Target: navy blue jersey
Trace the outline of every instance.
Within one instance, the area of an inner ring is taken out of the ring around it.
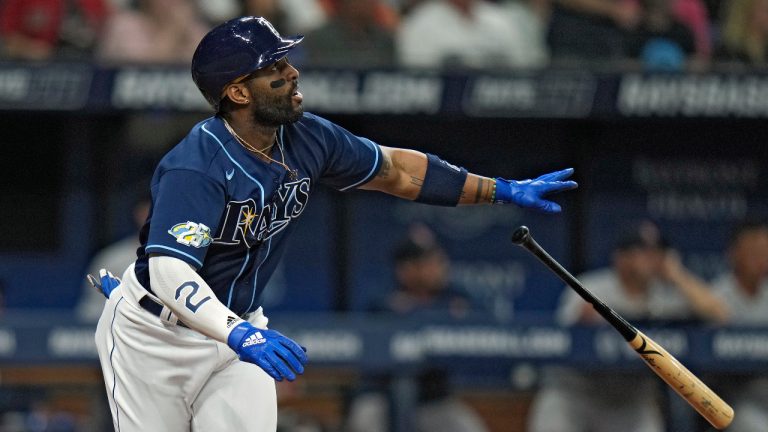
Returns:
[[[138,279],[151,292],[148,264],[148,254],[170,255],[189,263],[210,286],[220,301],[240,316],[259,307],[260,295],[281,257],[293,220],[300,216],[307,204],[312,191],[319,182],[343,191],[352,189],[372,179],[379,170],[382,158],[380,147],[370,140],[358,137],[329,121],[306,112],[298,122],[278,128],[276,145],[270,155],[279,161],[283,151],[285,164],[298,175],[289,175],[281,165],[260,159],[242,147],[227,130],[221,118],[213,117],[198,123],[185,138],[160,160],[151,182],[152,206],[149,218],[140,232],[141,247],[135,269]]]

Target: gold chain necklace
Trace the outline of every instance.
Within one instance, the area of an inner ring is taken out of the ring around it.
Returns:
[[[258,149],[246,141],[236,133],[227,121],[228,120],[222,118],[226,128],[236,139],[243,147],[250,151],[257,153],[261,155],[270,161],[278,164],[284,168],[288,173],[291,179],[292,180],[296,180],[298,176],[297,170],[291,168],[285,163],[285,159],[282,147],[278,145],[280,151],[282,162],[274,159],[264,152],[271,150],[275,144],[276,140],[269,146],[262,150]]]

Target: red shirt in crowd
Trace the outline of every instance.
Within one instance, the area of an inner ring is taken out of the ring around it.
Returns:
[[[107,6],[103,0],[5,0],[0,3],[0,32],[2,36],[18,35],[44,43],[52,47],[56,44],[64,17],[69,3],[79,8],[80,12],[91,25],[98,28],[105,21],[108,11]]]

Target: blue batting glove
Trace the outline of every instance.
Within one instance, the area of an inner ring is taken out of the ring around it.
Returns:
[[[513,203],[521,207],[535,209],[547,213],[557,213],[561,211],[561,206],[554,202],[542,199],[542,197],[548,194],[576,188],[579,185],[573,181],[562,181],[572,175],[574,170],[571,167],[563,170],[545,174],[532,180],[531,179],[519,181],[496,178],[496,190],[494,203]]]
[[[241,360],[258,365],[260,367],[277,381],[281,381],[285,378],[289,381],[293,381],[297,378],[295,372],[302,375],[307,359],[305,349],[292,340],[274,330],[259,329],[247,322],[243,322],[234,328],[229,335],[227,343],[239,356]]]
[[[100,269],[99,274],[101,280],[97,280],[93,275],[87,274],[87,279],[93,287],[99,290],[108,298],[113,290],[121,284],[121,280],[105,269]]]

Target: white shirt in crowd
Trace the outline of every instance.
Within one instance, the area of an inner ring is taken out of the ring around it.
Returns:
[[[471,7],[471,13],[467,16],[445,0],[433,0],[416,7],[402,22],[396,38],[399,60],[404,67],[439,68],[445,66],[456,66],[474,68],[503,67],[541,67],[548,61],[543,26],[537,16],[524,5],[501,6],[484,0],[475,0]]]

